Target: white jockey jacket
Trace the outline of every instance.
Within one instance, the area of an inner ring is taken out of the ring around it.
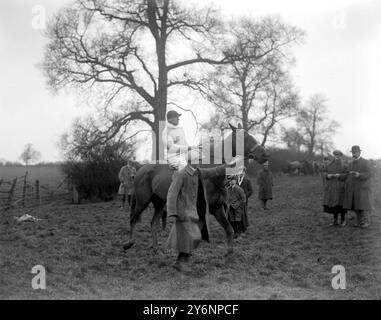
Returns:
[[[164,156],[166,160],[167,158],[168,163],[178,166],[179,162],[183,163],[185,161],[186,165],[186,161],[188,146],[183,128],[180,126],[176,126],[168,122],[162,133],[162,139],[164,147]]]

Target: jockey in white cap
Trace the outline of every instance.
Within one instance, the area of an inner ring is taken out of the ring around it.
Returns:
[[[162,138],[164,147],[164,154],[165,158],[170,166],[171,167],[177,170],[179,170],[187,165],[187,152],[192,148],[188,146],[183,128],[179,124],[179,117],[182,115],[172,110],[167,112],[167,124],[162,134]]]

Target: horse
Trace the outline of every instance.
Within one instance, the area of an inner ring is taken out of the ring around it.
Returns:
[[[154,207],[154,213],[151,221],[152,247],[156,253],[158,246],[157,234],[160,228],[160,219],[163,218],[163,228],[165,228],[165,221],[166,213],[165,208],[167,195],[172,179],[174,171],[170,169],[168,164],[154,164],[146,164],[137,171],[134,181],[134,193],[131,200],[130,221],[130,233],[129,242],[123,246],[125,250],[129,249],[135,244],[134,240],[134,229],[137,222],[140,221],[141,215],[151,202]],[[211,143],[209,147],[210,154],[213,154],[209,165],[200,165],[204,167],[215,166],[215,159],[220,164],[230,160],[224,157],[228,152],[224,151],[225,146],[231,146],[231,158],[236,156],[237,147],[236,140],[244,139],[238,143],[243,143],[243,154],[245,159],[255,160],[259,163],[263,163],[268,160],[269,156],[265,148],[258,144],[254,137],[242,129],[243,135],[237,135],[237,128],[231,125],[232,131],[223,142],[215,146]],[[228,221],[225,213],[227,197],[226,188],[225,190],[226,177],[222,176],[204,180],[205,185],[210,214],[214,216],[219,223],[224,229],[226,234],[228,253],[233,252],[233,229]],[[222,159],[216,159],[215,154],[222,154]],[[204,144],[203,151],[206,151]]]
[[[296,175],[300,175],[300,170],[301,172],[302,165],[300,161],[288,161],[287,166],[287,171],[289,174]]]

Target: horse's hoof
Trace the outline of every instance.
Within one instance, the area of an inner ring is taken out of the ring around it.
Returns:
[[[124,248],[122,249],[127,250],[131,248],[135,243],[134,242],[130,242],[126,244],[122,247]]]

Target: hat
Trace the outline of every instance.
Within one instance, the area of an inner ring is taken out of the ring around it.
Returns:
[[[354,145],[353,147],[352,145],[351,151],[352,153],[357,152],[361,152],[361,150],[359,146],[358,145]]]
[[[182,115],[173,110],[171,110],[167,112],[167,119],[174,118],[181,116]]]
[[[343,153],[339,150],[334,150],[333,153],[334,156],[343,156]]]

